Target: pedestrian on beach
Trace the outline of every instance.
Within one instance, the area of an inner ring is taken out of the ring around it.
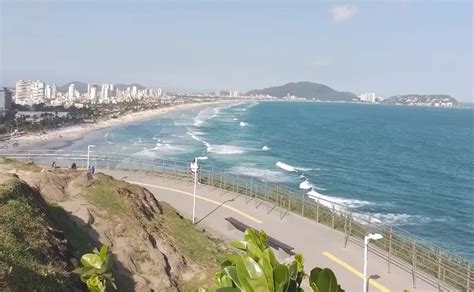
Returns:
[[[73,170],[77,170],[77,167],[75,163],[72,163],[71,168]]]

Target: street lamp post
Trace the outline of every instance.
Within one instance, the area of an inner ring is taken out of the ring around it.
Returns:
[[[195,224],[195,216],[196,198],[196,192],[197,180],[198,162],[197,164],[198,159],[196,157],[191,163],[190,168],[193,173],[194,171],[194,181],[193,198],[193,202],[192,219],[192,223]]]
[[[364,283],[363,288],[363,292],[367,292],[367,286],[368,282],[367,275],[367,271],[368,251],[368,245],[370,240],[378,240],[383,238],[384,237],[380,234],[376,233],[370,233],[364,237],[364,279],[363,277]]]
[[[87,171],[89,171],[90,163],[90,149],[95,147],[95,145],[88,145],[87,150]]]

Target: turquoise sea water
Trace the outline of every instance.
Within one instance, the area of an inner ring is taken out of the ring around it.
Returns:
[[[467,257],[474,258],[474,126],[474,109],[449,109],[353,104],[268,102],[237,103],[213,108],[208,107],[179,112],[152,120],[91,133],[69,147],[82,149],[89,143],[97,144],[99,150],[129,153],[148,158],[162,158],[189,161],[195,156],[208,157],[203,163],[225,169],[234,173],[252,175],[261,179],[282,183],[295,188],[312,187],[311,193],[353,208],[377,221],[393,224]]]

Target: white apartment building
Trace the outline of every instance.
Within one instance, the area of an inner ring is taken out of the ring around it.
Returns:
[[[45,95],[45,85],[42,81],[38,80],[34,81],[30,80],[20,80],[16,82],[15,102],[19,104],[28,105],[43,103]]]
[[[237,90],[232,90],[230,91],[229,92],[229,96],[232,97],[239,97],[239,91]]]
[[[376,102],[376,98],[377,98],[375,93],[373,92],[367,92],[363,93],[358,96],[361,101],[368,102]]]
[[[97,99],[97,89],[98,89],[96,85],[92,85],[90,88],[89,93],[88,91],[88,96],[91,103],[95,103]]]
[[[136,86],[133,86],[131,89],[131,96],[133,97],[137,97],[138,90]]]
[[[46,85],[45,90],[45,97],[47,100],[51,99],[52,91],[52,89],[50,85]]]
[[[75,86],[74,84],[70,84],[68,88],[68,97],[69,101],[73,101],[74,100],[75,92]]]
[[[57,95],[57,88],[56,84],[52,84],[51,97],[51,99],[56,99]]]

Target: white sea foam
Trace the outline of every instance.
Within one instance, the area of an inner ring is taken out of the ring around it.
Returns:
[[[206,146],[207,152],[222,155],[243,154],[246,150],[243,148],[238,146],[228,145],[212,145],[203,139],[195,133],[191,131],[188,131],[187,134],[193,139],[202,143]]]
[[[265,145],[262,147],[263,152],[264,151],[268,151],[272,149],[271,148]]]
[[[206,156],[200,156],[202,157],[197,157],[198,160],[206,160],[209,158]]]
[[[132,142],[132,146],[133,145],[135,146],[141,144],[139,143],[143,143],[142,142],[141,138],[133,138],[128,141]]]
[[[314,187],[308,180],[304,180],[304,181],[300,183],[299,188],[305,190],[309,190],[313,188]]]
[[[233,119],[234,121],[238,121],[238,119],[234,117]]]
[[[279,161],[276,164],[276,166],[280,167],[280,168],[290,172],[296,172],[296,169],[292,166]]]
[[[432,218],[419,215],[414,215],[403,213],[365,213],[363,214],[359,214],[355,216],[355,219],[358,219],[358,221],[363,221],[367,222],[370,217],[370,222],[376,224],[399,225],[413,225],[426,224],[432,222],[438,222],[442,223],[453,219],[449,217],[442,217]]]
[[[206,147],[208,152],[209,152],[211,148],[211,144],[199,137],[197,133],[189,131],[186,133],[193,139],[204,144]]]
[[[241,147],[229,145],[213,145],[209,147],[208,148],[208,152],[214,153],[217,154],[224,155],[241,154],[245,152],[245,149]]]
[[[204,108],[206,109],[201,110],[198,114],[194,119],[194,123],[193,125],[197,127],[201,126],[204,122],[213,118],[217,116],[220,110],[219,108]]]
[[[280,161],[278,161],[275,165],[287,171],[292,172],[296,172],[300,171],[301,172],[313,170],[311,168],[307,168],[295,167],[288,164],[284,163]]]
[[[371,204],[370,202],[354,199],[349,199],[343,198],[324,195],[312,189],[312,190],[307,193],[309,197],[315,200],[319,199],[319,202],[323,205],[330,208],[333,208],[333,204],[333,203],[337,204],[334,207],[335,209],[339,211],[343,211],[344,207],[349,208],[358,208],[367,205]]]
[[[244,175],[260,178],[267,181],[274,182],[287,182],[291,181],[291,177],[284,173],[280,171],[271,170],[259,168],[247,165],[243,165],[239,166],[235,166],[230,169],[231,172]]]
[[[113,142],[109,140],[109,137],[112,136],[114,136],[109,133],[106,133],[104,136],[105,141],[110,145],[110,144],[114,144]]]
[[[244,122],[241,121],[239,124],[241,127],[244,127],[248,125],[248,123]]]

